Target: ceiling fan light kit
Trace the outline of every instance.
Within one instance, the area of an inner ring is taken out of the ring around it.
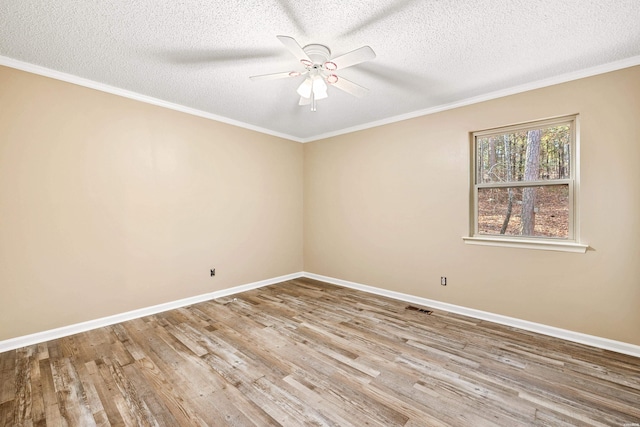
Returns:
[[[304,67],[304,71],[293,71],[254,76],[249,77],[253,81],[277,79],[281,78],[305,76],[304,81],[297,87],[297,92],[300,97],[299,105],[311,105],[311,111],[317,111],[316,101],[327,98],[328,85],[332,85],[352,95],[359,97],[366,95],[368,89],[339,76],[334,72],[375,58],[375,53],[369,46],[365,46],[335,58],[331,58],[331,50],[326,46],[319,44],[310,44],[302,47],[290,36],[276,36],[298,60],[300,64]]]

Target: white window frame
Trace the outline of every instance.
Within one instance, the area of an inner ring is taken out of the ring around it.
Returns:
[[[578,115],[570,115],[495,128],[471,133],[470,214],[470,235],[462,238],[466,244],[559,251],[585,253],[589,246],[581,243],[579,239],[579,130],[579,120]],[[518,131],[525,131],[559,125],[565,123],[571,123],[570,166],[570,179],[535,181],[523,181],[504,183],[497,182],[491,183],[478,183],[477,138],[498,135]],[[569,185],[569,231],[568,238],[562,238],[531,236],[493,235],[479,234],[478,229],[478,189],[485,188],[526,187],[539,186],[551,186],[554,185]]]

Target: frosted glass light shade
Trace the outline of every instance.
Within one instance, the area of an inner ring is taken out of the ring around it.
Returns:
[[[301,97],[306,98],[310,98],[313,86],[313,81],[309,78],[308,78],[304,80],[302,84],[298,87],[297,92]]]
[[[317,76],[313,78],[313,82],[312,86],[315,99],[323,99],[328,97],[327,92],[327,86],[322,77],[318,76]]]

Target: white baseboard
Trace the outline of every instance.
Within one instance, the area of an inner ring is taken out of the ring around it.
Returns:
[[[11,339],[0,341],[0,353],[22,347],[36,344],[90,330],[194,304],[243,292],[301,277],[305,277],[407,302],[517,328],[599,348],[633,356],[640,357],[640,346],[549,326],[506,316],[491,313],[375,287],[307,272],[300,272],[290,274],[217,291],[102,318]]]
[[[146,316],[182,307],[243,292],[254,289],[298,278],[303,276],[303,272],[299,272],[234,287],[196,296],[135,310],[106,317],[23,336],[1,341],[0,342],[0,353],[11,350],[52,340],[98,328]]]
[[[492,322],[570,341],[633,356],[640,357],[640,346],[563,329],[501,315],[491,313],[424,298],[343,280],[307,272],[303,272],[303,276],[309,278],[395,299],[432,308]]]

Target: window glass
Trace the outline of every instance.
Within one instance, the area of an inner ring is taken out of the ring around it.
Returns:
[[[575,117],[550,120],[518,126],[512,126],[474,134],[474,198],[475,236],[519,237],[549,239],[574,239],[575,233],[573,229],[575,209],[574,182]]]
[[[568,184],[548,186],[522,187],[480,188],[478,192],[478,233],[486,235],[529,236],[559,238],[567,239],[569,235],[569,188]],[[529,213],[533,218],[526,218],[527,203],[532,203],[534,207]],[[525,229],[524,224],[529,224],[530,229]]]

